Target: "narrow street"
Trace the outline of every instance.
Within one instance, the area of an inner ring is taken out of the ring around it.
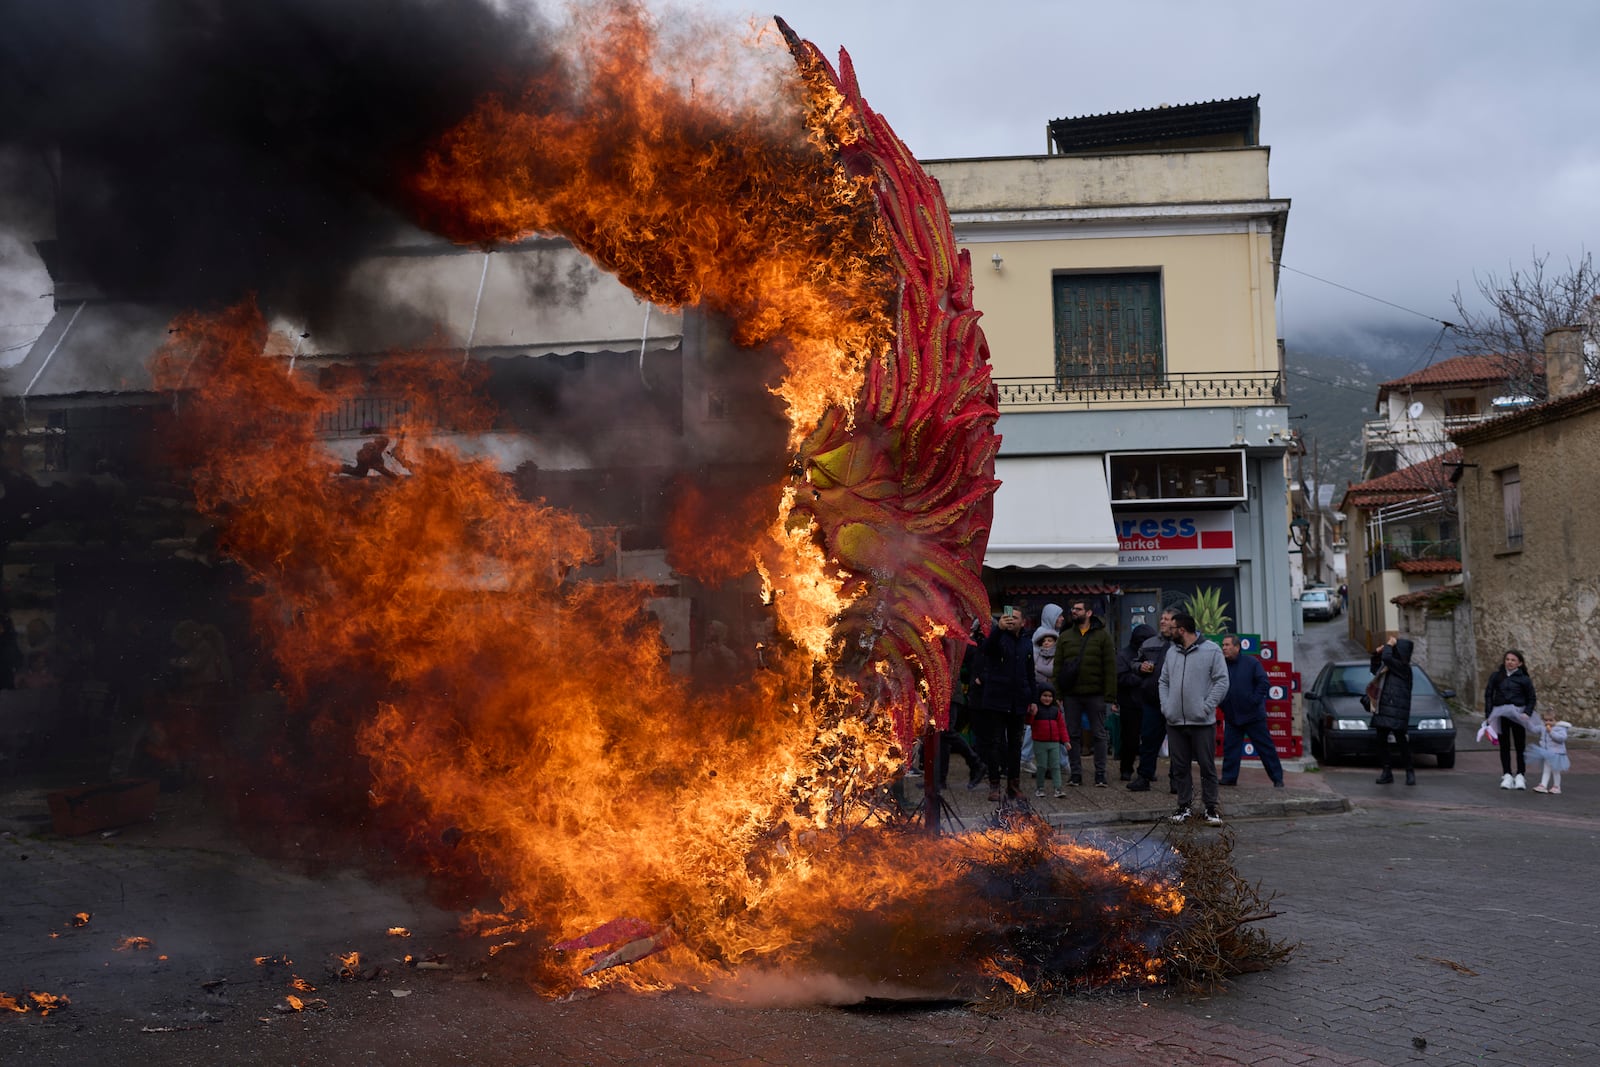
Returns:
[[[1235,864],[1271,901],[1262,930],[1299,946],[1286,964],[1202,995],[1153,990],[1090,993],[1038,1004],[866,1012],[822,1006],[818,987],[765,975],[734,1000],[702,992],[585,994],[550,1002],[531,993],[513,965],[483,960],[482,945],[455,934],[456,911],[431,905],[415,881],[373,879],[338,867],[296,872],[243,851],[214,816],[183,797],[167,804],[162,821],[112,837],[61,838],[25,827],[0,836],[7,907],[0,914],[0,990],[64,993],[73,1004],[47,1016],[0,1013],[0,1063],[37,1065],[294,1063],[651,1064],[1092,1064],[1533,1064],[1592,1063],[1600,1053],[1600,1028],[1588,1006],[1600,980],[1600,921],[1551,902],[1589,899],[1600,814],[1600,747],[1581,741],[1562,797],[1499,790],[1497,753],[1472,741],[1474,722],[1462,724],[1456,768],[1419,767],[1417,787],[1375,784],[1375,767],[1356,764],[1291,773],[1290,792],[1343,800],[1306,814],[1234,802]],[[1324,658],[1360,654],[1344,639],[1342,621],[1311,625],[1297,655],[1309,678]],[[297,1012],[285,1000],[295,975],[315,986]],[[1112,832],[1136,838],[1148,829],[1104,813]],[[359,976],[340,975],[340,956],[360,951]],[[405,958],[438,960],[434,970],[408,965]],[[391,925],[409,929],[405,940],[385,936]],[[93,916],[81,929],[71,923],[79,910]]]

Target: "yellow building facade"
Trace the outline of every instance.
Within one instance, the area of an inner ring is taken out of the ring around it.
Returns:
[[[1207,626],[1259,635],[1290,656],[1294,626],[1288,562],[1289,538],[1284,458],[1290,439],[1274,298],[1290,203],[1270,196],[1269,149],[1256,143],[1257,100],[1247,99],[1051,122],[1051,155],[926,161],[942,186],[959,242],[972,256],[975,290],[1000,398],[1000,488],[984,573],[994,601],[1036,611],[1079,594],[1093,598],[1120,642],[1166,607],[1218,606]]]

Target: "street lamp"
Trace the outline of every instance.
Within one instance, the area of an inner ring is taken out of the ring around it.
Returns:
[[[1289,527],[1291,537],[1297,548],[1303,548],[1307,542],[1311,525],[1305,517],[1297,517],[1291,522]]]

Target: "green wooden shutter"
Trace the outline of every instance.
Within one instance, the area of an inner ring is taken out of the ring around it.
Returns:
[[[1164,365],[1161,326],[1162,321],[1160,275],[1156,273],[1130,273],[1122,274],[1062,274],[1054,278],[1056,356],[1057,376],[1063,382],[1085,379],[1152,379],[1160,377]]]

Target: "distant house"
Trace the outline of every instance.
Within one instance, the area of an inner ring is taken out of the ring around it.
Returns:
[[[1376,407],[1381,417],[1367,422],[1363,429],[1363,474],[1370,480],[1434,458],[1450,448],[1449,434],[1534,402],[1506,384],[1514,368],[1529,364],[1527,359],[1488,354],[1460,356],[1434,363],[1421,370],[1380,384]]]
[[[1401,629],[1401,615],[1394,599],[1434,587],[1461,582],[1462,568],[1454,486],[1449,478],[1460,458],[1460,450],[1455,448],[1427,460],[1347,488],[1339,508],[1345,513],[1348,539],[1349,628],[1352,637],[1369,648],[1381,642],[1385,633]]]
[[[1580,328],[1565,327],[1546,334],[1545,367],[1549,399],[1526,409],[1452,432],[1463,462],[1454,470],[1475,632],[1476,684],[1481,687],[1507,647],[1525,651],[1541,702],[1576,724],[1600,727],[1600,695],[1594,684],[1600,669],[1600,539],[1593,535],[1600,505],[1600,386],[1588,383]]]

